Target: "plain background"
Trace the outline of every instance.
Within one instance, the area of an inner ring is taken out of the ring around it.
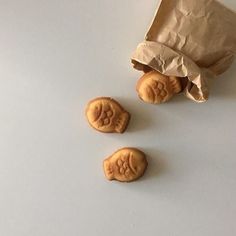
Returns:
[[[136,82],[142,73],[133,70],[130,61],[130,56],[139,42],[141,42],[156,10],[158,0],[131,0],[127,1],[103,0],[0,0],[0,193],[0,236],[111,236],[129,235],[138,236],[149,235],[172,236],[236,236],[236,134],[236,64],[228,72],[218,78],[212,86],[210,100],[203,104],[197,104],[180,95],[167,104],[156,106],[145,104],[138,99],[135,89]],[[121,102],[133,115],[126,134],[102,134],[90,129],[84,115],[84,110],[87,102],[97,96],[111,96]],[[103,159],[122,146],[132,146],[140,148],[148,154],[149,167],[144,177],[139,181],[128,184],[107,181],[104,177],[102,166]],[[236,9],[236,0],[227,0],[226,4]]]

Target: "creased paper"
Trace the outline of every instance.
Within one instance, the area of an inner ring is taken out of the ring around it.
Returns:
[[[144,42],[140,43],[137,48],[132,57],[132,62],[135,69],[146,71],[147,67],[158,71],[163,74],[169,76],[188,77],[188,82],[184,92],[187,97],[197,102],[203,102],[207,100],[209,95],[209,83],[214,77],[223,73],[229,68],[233,61],[236,50],[236,13],[215,0],[162,0],[162,1],[151,26],[146,35]]]

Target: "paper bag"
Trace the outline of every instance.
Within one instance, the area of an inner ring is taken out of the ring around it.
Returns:
[[[139,44],[132,57],[132,62],[135,69],[146,71],[147,68],[156,70],[163,74],[169,76],[188,77],[188,82],[184,90],[185,95],[189,98],[197,102],[203,102],[207,100],[209,95],[209,82],[216,76],[226,71],[232,63],[236,52],[236,13],[215,0],[162,0],[152,24],[146,36],[145,41]]]

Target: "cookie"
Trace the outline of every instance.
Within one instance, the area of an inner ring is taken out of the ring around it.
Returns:
[[[103,161],[103,167],[105,175],[108,180],[117,180],[121,182],[130,182],[136,180],[141,177],[144,173],[147,167],[148,163],[146,159],[145,154],[141,151],[135,148],[131,148],[127,147],[128,148],[123,148],[117,151],[109,157]]]
[[[126,111],[124,109],[118,102],[111,98],[107,97],[99,97],[89,102],[86,109],[86,113],[87,119],[90,125],[95,129],[101,132],[108,133],[123,133],[126,129],[128,125],[130,118],[130,114]]]
[[[172,76],[166,76],[156,71],[150,71],[152,72],[145,73],[139,80],[137,84],[136,89],[140,98],[147,103],[158,104],[166,102],[172,98],[173,96],[181,91],[181,84],[179,78]]]

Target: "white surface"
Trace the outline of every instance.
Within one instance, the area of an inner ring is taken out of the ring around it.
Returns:
[[[216,80],[211,90],[211,99],[205,104],[196,104],[181,95],[168,104],[157,106],[144,104],[138,99],[134,88],[140,73],[132,69],[129,59],[131,53],[142,39],[154,15],[157,1],[131,0],[127,1],[95,0],[40,0],[0,0],[0,132],[0,236],[111,236],[129,235],[138,236],[149,235],[172,236],[236,236],[236,173],[235,136],[236,98],[236,68],[235,64],[228,72]],[[125,134],[101,134],[89,128],[84,115],[84,109],[87,101],[96,96],[111,96],[119,100],[132,115],[130,126]],[[140,181],[128,184],[106,181],[103,175],[102,164],[103,159],[122,146],[135,146],[145,151],[149,157],[149,169]],[[236,2],[224,1],[236,10]]]

